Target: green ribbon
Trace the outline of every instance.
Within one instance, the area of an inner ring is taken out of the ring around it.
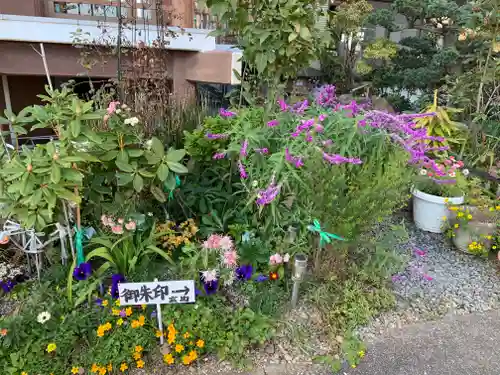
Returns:
[[[176,174],[175,179],[175,185],[174,189],[170,190],[168,200],[170,200],[174,198],[174,192],[175,188],[179,187],[181,185],[181,181],[179,177]]]
[[[320,239],[320,247],[322,247],[327,243],[331,243],[332,239],[334,239],[344,241],[344,238],[341,237],[337,235],[323,231],[319,222],[316,218],[313,222],[313,225],[308,225],[307,229],[312,232],[314,232],[319,233]]]
[[[77,266],[81,265],[80,264],[85,262],[83,248],[83,233],[82,229],[75,228],[75,244],[77,260]]]

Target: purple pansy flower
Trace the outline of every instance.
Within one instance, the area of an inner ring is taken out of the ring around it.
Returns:
[[[269,278],[269,277],[265,275],[259,274],[255,280],[255,282],[263,282],[268,280]]]
[[[112,281],[111,294],[112,298],[116,299],[119,298],[119,292],[118,285],[121,283],[126,281],[125,277],[123,275],[119,274],[113,274],[112,277]]]
[[[236,279],[243,281],[250,280],[252,277],[253,270],[253,266],[249,264],[247,265],[241,265],[240,267],[236,268],[235,273]]]
[[[205,292],[206,295],[211,295],[216,293],[218,289],[219,282],[216,278],[216,280],[212,280],[207,282],[204,282],[203,285]]]
[[[92,272],[92,268],[90,263],[86,262],[85,262],[83,263],[82,263],[74,269],[73,273],[73,277],[77,280],[81,281],[85,280],[89,278]]]

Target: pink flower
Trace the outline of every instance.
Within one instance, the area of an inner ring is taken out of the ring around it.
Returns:
[[[268,122],[267,121],[267,126],[270,127],[274,127],[278,125],[279,125],[279,121],[275,119],[276,120],[272,120]]]
[[[223,264],[227,267],[235,267],[237,264],[237,252],[234,250],[228,250],[230,251],[225,251],[223,254]]]
[[[120,105],[120,102],[116,101],[111,101],[113,102],[110,102],[108,107],[107,109],[107,113],[110,115],[114,113],[119,105]]]
[[[123,227],[120,225],[115,225],[111,227],[111,231],[115,234],[123,234],[124,230],[123,232]]]
[[[125,223],[125,228],[130,231],[134,231],[136,228],[136,222],[134,221],[129,221],[126,225]]]
[[[233,247],[233,243],[232,239],[228,236],[225,236],[221,238],[219,242],[219,247],[223,250],[228,251],[232,249]]]
[[[288,263],[290,259],[290,257],[289,253],[286,253],[283,258],[283,262],[286,263]]]
[[[323,121],[327,116],[326,114],[320,114],[318,117],[318,119],[319,121]]]
[[[212,234],[202,245],[203,248],[208,249],[219,249],[220,247],[220,242],[222,238],[222,236],[216,234]]]
[[[278,102],[279,105],[282,112],[286,111],[288,107],[287,106],[287,105],[283,99],[279,99]]]
[[[414,251],[415,255],[420,256],[422,257],[426,255],[426,252],[422,250],[418,249],[414,249]]]
[[[283,263],[283,259],[281,255],[277,253],[271,256],[270,257],[270,264],[273,265],[278,265]]]
[[[423,278],[427,280],[427,281],[431,281],[433,280],[433,276],[432,278],[431,276],[427,274],[423,274]]]
[[[123,224],[123,218],[119,218],[118,220],[118,224]]]
[[[210,270],[202,271],[201,274],[202,274],[201,277],[204,283],[208,283],[217,280],[218,274],[217,270],[213,269],[214,270]]]
[[[109,219],[106,215],[102,215],[101,217],[101,221],[104,226],[108,226]]]

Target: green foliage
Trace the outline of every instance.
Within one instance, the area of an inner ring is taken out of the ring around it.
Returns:
[[[227,25],[227,30],[238,36],[238,42],[243,51],[243,59],[248,65],[249,71],[254,71],[261,81],[259,86],[267,85],[269,102],[274,103],[276,99],[281,82],[295,77],[300,70],[308,67],[318,54],[320,46],[324,43],[316,26],[317,10],[314,4],[305,0],[277,0],[258,2],[249,2],[242,0],[233,1],[225,0],[208,0],[207,5],[214,14],[218,16],[221,23]],[[252,103],[254,99],[250,96],[250,92],[246,90],[243,94],[248,102]],[[248,89],[245,83],[243,89]]]
[[[223,297],[213,296],[209,298],[199,298],[195,305],[166,305],[163,310],[164,321],[168,323],[175,322],[175,326],[195,333],[205,341],[208,351],[216,352],[220,358],[225,358],[240,366],[244,364],[243,359],[246,350],[253,345],[261,344],[273,337],[275,331],[269,318],[248,308],[231,308]]]
[[[19,314],[0,319],[0,327],[7,330],[6,335],[0,339],[0,370],[2,374],[17,375],[24,371],[29,374],[67,374],[74,367],[85,369],[89,372],[93,363],[106,367],[110,362],[115,370],[123,363],[128,363],[131,367],[133,362],[132,355],[135,345],[142,345],[145,351],[150,351],[154,344],[154,330],[148,320],[143,326],[133,329],[130,324],[120,326],[116,322],[119,317],[111,315],[111,300],[108,307],[100,307],[93,304],[82,306],[76,310],[64,297],[64,290],[54,286],[53,282],[48,281],[40,285],[30,285],[29,297],[23,300]],[[111,329],[102,337],[98,337],[96,328],[107,323],[111,323]],[[135,308],[130,316],[124,320],[137,318],[142,312]],[[40,324],[40,313],[47,313],[48,320]],[[47,346],[52,343],[56,345],[55,351],[47,352]]]

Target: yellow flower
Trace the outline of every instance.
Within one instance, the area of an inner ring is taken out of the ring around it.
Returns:
[[[496,210],[500,210],[500,205],[499,205],[495,207]]]
[[[172,333],[169,333],[168,336],[168,344],[173,344],[175,341],[176,335]]]
[[[182,361],[184,365],[189,365],[191,362],[191,358],[190,360],[189,356],[185,355],[182,357]]]
[[[458,207],[455,206],[448,208],[452,211],[457,211],[458,209]]]
[[[133,356],[134,360],[138,360],[142,357],[141,354],[141,353],[136,352],[132,354],[134,355]]]
[[[143,347],[139,345],[135,346],[135,352],[138,352],[139,353],[143,351]]]
[[[131,324],[131,327],[134,328],[138,328],[140,325],[139,321],[135,320],[133,320]]]
[[[448,203],[449,202],[449,198],[445,198],[444,201],[444,203]]]
[[[354,364],[351,365],[352,368],[356,368],[356,365]]]
[[[143,368],[145,363],[143,360],[139,360],[136,362],[137,368]]]
[[[142,326],[145,324],[145,317],[144,315],[140,315],[138,320],[141,327]]]
[[[107,307],[109,303],[107,300],[103,300],[101,304],[103,305],[101,306]]]
[[[20,374],[23,375],[28,375],[28,373],[24,371]]]
[[[141,306],[142,310],[144,310],[148,307],[147,306],[146,304],[142,304]]]
[[[358,352],[359,357],[362,358],[365,356],[365,352],[362,350]]]
[[[78,374],[79,372],[79,367],[72,367],[71,373],[74,374]]]
[[[112,315],[117,316],[120,314],[120,310],[115,308],[112,308]]]
[[[108,373],[109,372],[111,372],[113,368],[112,363],[109,363],[107,366]]]
[[[120,367],[120,371],[123,372],[128,369],[128,367],[127,363],[122,363]]]
[[[492,249],[497,249],[497,247],[498,246],[494,245],[493,244]]]
[[[176,352],[179,353],[183,351],[184,350],[184,346],[181,344],[176,344],[175,349]]]
[[[132,316],[132,309],[133,308],[129,307],[125,309],[126,316],[129,317],[131,314]]]
[[[445,217],[444,215],[441,219],[444,221],[448,220],[447,219],[446,215]]]
[[[463,212],[459,212],[457,215],[457,217],[463,217],[464,215],[464,213]]]
[[[487,235],[486,237],[489,241],[490,239],[491,241],[492,237],[491,235]]]
[[[468,214],[467,217],[467,219],[471,220],[473,217],[471,214]]]
[[[117,321],[117,325],[119,326],[123,325],[124,322],[122,318],[119,318]]]
[[[458,224],[454,224],[455,229],[456,228],[459,228],[459,224],[457,223]]]
[[[96,363],[93,363],[91,369],[92,372],[96,373],[98,371],[99,367]]]
[[[49,343],[46,350],[49,354],[50,353],[56,350],[57,347],[55,343]]]
[[[169,365],[173,364],[174,362],[175,361],[173,356],[171,356],[173,355],[169,353],[165,355],[164,355],[163,359],[165,363],[167,363]]]
[[[190,360],[193,361],[197,359],[198,357],[197,352],[193,350],[194,351],[190,351],[188,355],[189,355]]]
[[[156,330],[155,336],[158,338],[162,336],[162,332],[160,330]]]
[[[188,339],[190,336],[189,332],[187,332],[182,336],[186,339]]]
[[[203,348],[205,344],[204,340],[200,339],[198,341],[197,339],[196,345],[197,347],[202,348]]]
[[[101,375],[105,375],[107,371],[105,367],[100,367],[99,370],[99,374]]]
[[[121,307],[120,306],[120,301],[118,298],[115,302],[115,306]]]

